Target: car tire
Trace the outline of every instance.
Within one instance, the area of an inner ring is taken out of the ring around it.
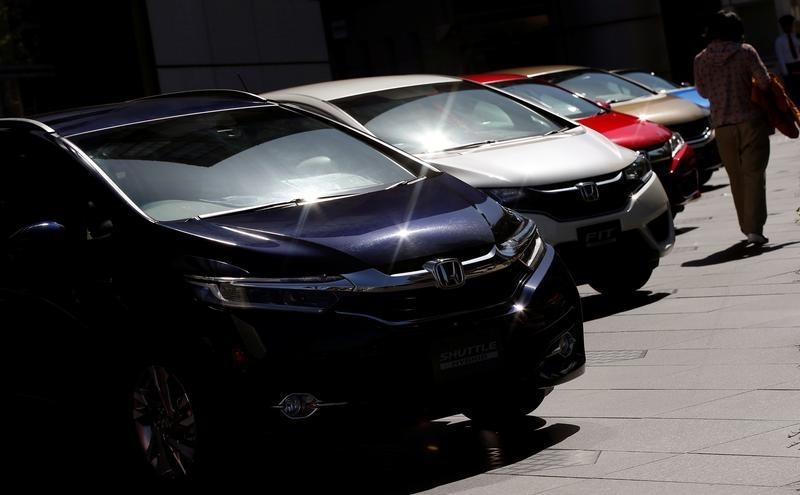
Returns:
[[[700,185],[703,185],[707,183],[711,178],[714,172],[714,170],[705,169],[703,170],[699,170],[698,174],[698,181]]]
[[[497,431],[507,429],[516,429],[524,426],[529,413],[533,412],[542,402],[547,394],[544,390],[539,389],[526,398],[513,397],[509,400],[502,397],[497,397],[492,400],[484,400],[464,409],[463,414],[470,419],[478,428]]]
[[[596,291],[608,296],[618,298],[627,297],[644,286],[648,282],[654,269],[643,265],[641,266],[631,266],[619,271],[601,273],[589,281],[589,285]]]
[[[165,351],[150,354],[137,360],[137,364],[130,368],[124,389],[126,430],[126,466],[139,479],[146,480],[147,485],[187,485],[222,475],[231,467],[238,453],[235,442],[238,436],[233,429],[238,422],[232,420],[231,399],[225,391],[221,371],[211,360],[199,355],[187,356],[185,350],[181,353]]]

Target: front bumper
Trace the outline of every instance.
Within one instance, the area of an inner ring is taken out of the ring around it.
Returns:
[[[697,161],[697,165],[700,170],[707,171],[713,171],[722,167],[722,162],[715,141],[715,133],[714,129],[710,129],[707,133],[695,139],[686,141],[694,152]]]
[[[613,213],[572,221],[560,222],[544,214],[524,212],[519,212],[534,219],[544,239],[555,246],[577,281],[583,281],[592,269],[603,266],[621,259],[657,266],[659,258],[667,254],[674,246],[675,236],[667,195],[655,173],[629,200],[624,208]],[[593,240],[587,236],[593,233],[594,228],[598,234]]]
[[[535,271],[523,281],[506,304],[459,314],[389,325],[382,323],[369,315],[339,314],[334,310],[323,314],[281,314],[253,311],[239,311],[233,317],[247,361],[240,371],[243,390],[260,417],[277,420],[282,415],[274,408],[288,393],[311,393],[321,401],[340,405],[318,414],[324,416],[398,413],[407,416],[437,417],[457,412],[475,401],[486,390],[508,389],[517,394],[534,393],[536,388],[547,388],[572,379],[583,373],[585,357],[580,299],[572,279],[552,247],[548,246],[544,258]],[[568,333],[569,351],[555,352]]]
[[[653,163],[653,169],[657,174],[667,194],[673,212],[682,211],[687,203],[700,196],[699,174],[697,168],[697,161],[693,149],[689,146],[682,146],[675,156],[669,159]]]

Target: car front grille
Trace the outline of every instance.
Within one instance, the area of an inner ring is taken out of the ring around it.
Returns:
[[[520,211],[541,213],[557,220],[566,221],[601,216],[621,210],[626,206],[631,195],[640,184],[625,181],[620,171],[612,173],[568,182],[525,188],[526,195],[515,202],[505,205]],[[586,200],[576,185],[582,182],[592,182],[596,184],[598,196],[595,200]]]
[[[366,315],[392,322],[403,322],[437,317],[457,313],[462,313],[489,308],[505,303],[511,304],[515,296],[531,272],[526,266],[517,262],[496,271],[468,278],[463,286],[455,289],[441,289],[431,286],[384,292],[361,292],[351,293],[344,296],[337,306],[335,311]]]
[[[680,133],[683,138],[688,142],[690,142],[703,139],[711,129],[710,120],[706,117],[704,117],[690,122],[670,125],[668,126],[672,131]]]

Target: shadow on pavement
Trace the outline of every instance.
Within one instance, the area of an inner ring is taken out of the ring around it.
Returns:
[[[467,478],[520,461],[557,444],[580,430],[577,425],[558,423],[547,425],[543,419],[531,416],[526,424],[508,431],[496,432],[476,428],[468,421],[452,424],[433,422],[402,430],[373,431],[369,434],[340,432],[311,439],[306,443],[281,448],[281,456],[258,469],[256,478],[268,479],[271,490],[279,486],[298,493],[317,491],[323,493],[410,494]]]
[[[698,227],[696,226],[692,226],[688,227],[685,227],[675,228],[675,236],[680,235],[698,229]]]
[[[654,292],[640,290],[626,298],[622,299],[613,298],[602,294],[598,294],[582,297],[581,301],[583,310],[584,321],[590,321],[654,303],[670,295],[670,293],[664,292]]]
[[[204,493],[208,487],[223,483],[229,487],[261,486],[263,491],[281,493],[411,494],[494,470],[525,459],[560,443],[580,430],[577,425],[561,423],[548,424],[544,419],[529,415],[524,423],[506,431],[495,432],[474,427],[470,420],[453,423],[434,421],[407,427],[373,425],[368,427],[353,424],[336,428],[314,429],[295,435],[285,433],[269,436],[254,433],[252,442],[238,450],[225,453],[236,463],[220,470],[200,475],[200,479],[186,485],[166,483],[165,487],[180,488],[179,492]],[[53,483],[81,488],[103,488],[121,492],[131,488],[161,488],[139,472],[107,468],[109,453],[79,447],[68,434],[53,436],[43,434],[27,438],[26,449],[9,452],[13,460],[3,464],[14,471],[11,479],[30,487],[49,486]],[[47,420],[40,413],[35,420]]]
[[[709,192],[723,188],[729,187],[729,184],[716,184],[714,185],[705,185],[701,186],[700,191],[701,189],[701,193],[705,193]]]
[[[688,261],[681,264],[684,267],[697,267],[708,266],[718,264],[749,258],[780,249],[786,246],[792,245],[800,243],[797,241],[774,245],[768,244],[762,246],[758,246],[750,244],[746,241],[742,240],[721,251],[716,252],[709,255],[704,258]]]

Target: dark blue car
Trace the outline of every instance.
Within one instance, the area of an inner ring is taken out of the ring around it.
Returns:
[[[368,136],[308,112],[231,90],[173,94],[25,119],[0,119],[0,259],[2,274],[0,301],[7,362],[13,368],[17,415],[29,419],[31,396],[59,412],[61,430],[73,424],[111,460],[116,447],[131,444],[118,461],[133,460],[158,478],[185,478],[208,472],[200,467],[230,456],[237,440],[328,417],[365,417],[378,411],[406,417],[435,417],[460,412],[489,425],[512,421],[535,409],[553,386],[581,375],[585,361],[580,303],[573,281],[551,247],[539,238],[535,225],[462,182]],[[40,465],[39,449],[30,461]],[[19,432],[23,445],[31,433]]]

